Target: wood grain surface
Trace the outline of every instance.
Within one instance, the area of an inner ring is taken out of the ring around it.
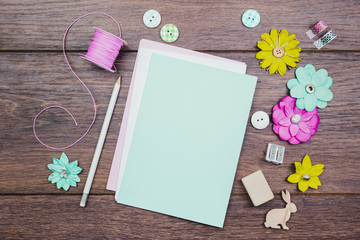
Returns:
[[[279,195],[276,195],[274,200],[258,207],[253,207],[246,195],[235,195],[231,196],[224,227],[223,229],[200,224],[157,213],[121,205],[115,203],[113,196],[92,196],[86,208],[77,207],[81,196],[47,195],[38,195],[34,196],[3,196],[0,205],[2,210],[1,215],[2,238],[13,239],[19,238],[34,239],[44,238],[51,239],[57,238],[66,239],[171,239],[269,239],[355,239],[360,235],[359,220],[356,216],[360,214],[359,208],[354,208],[354,203],[360,201],[360,196],[322,195],[293,195],[291,200],[297,203],[298,212],[292,214],[290,220],[287,224],[290,230],[267,229],[263,225],[267,211],[274,208],[281,208],[285,206]]]
[[[360,235],[359,205],[360,201],[360,75],[359,22],[360,2],[355,0],[343,1],[234,1],[110,1],[35,1],[3,0],[0,4],[0,216],[0,239],[256,239],[357,239]],[[174,23],[180,29],[180,37],[173,45],[184,47],[247,63],[247,73],[258,77],[258,82],[250,115],[259,109],[271,114],[273,105],[289,93],[285,83],[294,76],[294,68],[283,76],[271,75],[259,67],[259,60],[255,59],[256,45],[261,33],[268,32],[272,28],[285,28],[298,36],[302,48],[300,65],[313,64],[317,69],[326,68],[334,81],[332,88],[334,98],[325,109],[319,110],[320,122],[318,131],[308,143],[293,146],[279,139],[270,126],[264,130],[257,130],[248,124],[235,178],[224,228],[220,229],[118,204],[114,200],[114,193],[105,189],[125,105],[139,42],[143,38],[160,41],[159,30],[164,23]],[[91,122],[93,109],[90,97],[68,69],[61,51],[63,33],[72,20],[85,13],[94,11],[104,11],[114,16],[122,25],[124,38],[130,44],[120,52],[116,65],[123,77],[123,83],[103,150],[87,207],[82,209],[78,205],[114,83],[118,75],[109,73],[79,58],[76,53],[85,53],[96,26],[115,32],[115,26],[108,18],[93,16],[85,19],[74,26],[67,41],[68,54],[71,64],[93,93],[97,104],[98,114],[95,124],[87,136],[79,144],[65,151],[71,160],[78,160],[83,172],[79,175],[82,181],[77,188],[72,188],[67,192],[58,189],[46,179],[50,173],[46,166],[55,157],[60,157],[61,151],[49,150],[38,143],[32,133],[33,117],[43,108],[50,105],[62,105],[73,113],[79,124],[76,128],[70,117],[64,111],[52,109],[46,112],[39,118],[36,125],[39,137],[47,143],[57,146],[68,145],[81,136]],[[286,181],[287,176],[294,172],[294,161],[301,161],[305,153],[310,156],[314,164],[319,163],[325,164],[325,171],[320,177],[323,185],[317,190],[310,189],[305,194],[298,191],[295,184],[291,184]],[[253,207],[239,179],[258,169],[262,170],[275,194],[275,199],[259,207]],[[285,206],[278,193],[285,188],[291,192],[298,209],[288,223],[290,231],[266,229],[263,225],[266,212],[273,208],[280,208]],[[321,18],[339,35],[334,41],[318,51],[304,33]],[[264,162],[267,142],[279,144],[286,147],[284,164],[277,166]],[[142,22],[143,13],[149,9],[156,9],[162,14],[162,23],[157,29],[147,29]],[[255,9],[261,14],[261,23],[254,29],[245,28],[241,22],[241,14],[248,9]]]
[[[324,19],[327,25],[340,37],[325,49],[339,50],[360,49],[358,37],[360,17],[359,10],[360,4],[359,0],[348,0],[344,1],[332,0],[325,0],[313,1],[309,0],[295,1],[278,0],[268,1],[264,0],[258,1],[252,0],[242,1],[234,0],[218,1],[198,0],[152,1],[130,0],[126,1],[106,0],[71,1],[27,0],[2,0],[0,7],[0,17],[2,37],[1,50],[61,50],[62,35],[70,23],[81,15],[90,12],[105,12],[115,17],[121,24],[123,31],[123,37],[129,44],[128,49],[136,50],[138,46],[137,42],[143,38],[161,41],[159,30],[163,24],[171,23],[176,25],[180,31],[180,36],[175,45],[198,50],[256,50],[256,41],[260,40],[260,35],[265,32],[269,32],[271,28],[285,28],[291,33],[296,33],[303,49],[315,50],[313,43],[304,33],[320,20]],[[72,29],[68,38],[69,49],[82,50],[87,49],[95,26],[115,32],[117,27],[108,17],[91,16],[77,23]],[[154,30],[146,27],[142,22],[142,16],[148,9],[156,9],[161,13],[162,19],[161,25]],[[261,16],[261,23],[257,28],[249,29],[243,26],[241,21],[242,13],[249,9],[256,9]]]

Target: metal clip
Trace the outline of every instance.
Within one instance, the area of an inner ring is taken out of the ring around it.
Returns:
[[[279,164],[283,163],[285,148],[285,147],[274,144],[268,143],[266,156],[265,159],[266,161],[271,162],[275,164]]]

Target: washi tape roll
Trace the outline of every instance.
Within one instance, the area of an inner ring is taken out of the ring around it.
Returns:
[[[306,32],[307,36],[311,39],[313,38],[327,28],[327,26],[323,20],[321,20],[316,24],[311,28],[311,29]]]
[[[323,36],[315,42],[314,43],[315,46],[319,49],[320,49],[324,46],[329,43],[336,38],[336,35],[332,30],[328,32]]]

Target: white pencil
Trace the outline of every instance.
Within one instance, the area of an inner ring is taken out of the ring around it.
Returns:
[[[111,118],[113,113],[114,107],[117,99],[121,84],[121,75],[116,82],[114,86],[114,87],[104,120],[98,141],[92,161],[88,176],[85,185],[80,203],[80,207],[85,207],[88,195],[90,191],[98,163],[106,136]]]

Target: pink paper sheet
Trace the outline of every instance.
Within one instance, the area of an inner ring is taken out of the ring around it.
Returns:
[[[137,68],[137,60],[135,63],[134,70],[131,81],[127,100],[124,112],[121,126],[118,139],[108,180],[106,188],[107,190],[116,191],[119,176],[120,166],[122,156],[128,121],[133,91],[134,81],[135,72]],[[142,39],[139,45],[139,49],[144,48],[152,49],[162,51],[197,57],[223,61],[235,63],[240,63],[237,61],[231,60],[198,52],[178,47],[173,46],[148,40]]]

